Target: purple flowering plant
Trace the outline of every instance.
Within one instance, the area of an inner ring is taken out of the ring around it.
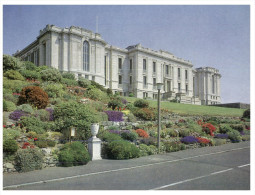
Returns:
[[[12,112],[9,117],[11,119],[17,121],[23,116],[27,116],[29,114],[25,112],[20,110],[16,110]]]
[[[122,119],[123,115],[123,113],[118,111],[105,111],[105,112],[108,116],[108,120],[111,121],[119,122],[123,121],[123,117]]]
[[[217,134],[213,137],[217,138],[222,139],[228,139],[228,135],[226,134]]]
[[[193,136],[187,136],[183,138],[180,140],[180,141],[185,144],[189,144],[198,143],[198,139]]]

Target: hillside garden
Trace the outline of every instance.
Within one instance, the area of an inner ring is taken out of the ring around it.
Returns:
[[[190,148],[216,146],[232,142],[248,141],[250,137],[250,110],[231,109],[202,106],[184,105],[176,103],[162,102],[161,117],[161,141],[160,150],[157,149],[157,112],[155,101],[124,97],[112,93],[111,89],[107,89],[95,82],[81,77],[77,78],[71,73],[60,72],[56,69],[45,66],[36,66],[30,62],[25,62],[11,56],[3,55],[3,130],[4,172],[25,172],[40,169],[51,166],[74,166],[87,164],[91,159],[87,149],[87,140],[91,137],[90,128],[91,123],[100,123],[100,128],[98,136],[102,141],[102,152],[103,158],[116,159],[128,159],[160,153],[173,152]],[[76,135],[70,140],[70,127],[76,127]]]

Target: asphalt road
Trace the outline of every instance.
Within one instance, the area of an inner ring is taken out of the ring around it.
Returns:
[[[228,144],[215,147],[210,147],[188,150],[165,154],[151,156],[128,160],[103,160],[91,162],[84,166],[66,168],[60,167],[49,168],[41,170],[25,173],[4,174],[3,179],[3,190],[250,190],[250,142],[241,142],[243,143]]]

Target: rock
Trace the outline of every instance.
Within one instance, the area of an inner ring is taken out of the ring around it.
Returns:
[[[14,165],[11,163],[6,163],[5,166],[5,168],[10,169],[14,169]]]
[[[49,148],[43,148],[41,149],[44,154],[46,155],[50,155],[51,153],[51,149]]]

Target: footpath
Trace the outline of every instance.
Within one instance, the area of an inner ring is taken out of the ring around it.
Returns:
[[[236,143],[231,143],[220,146],[198,148],[163,154],[154,155],[127,160],[113,160],[105,159],[93,161],[90,161],[87,165],[71,167],[52,167],[34,171],[23,173],[3,173],[3,190],[8,190],[17,189],[18,187],[50,182],[57,181],[66,180],[75,178],[84,177],[91,175],[95,175],[124,170],[134,169],[139,167],[150,166],[166,162],[170,163],[182,160],[191,160],[198,157],[203,156],[210,154],[215,154],[229,152],[235,150],[240,150],[244,148],[250,148],[250,141],[246,142]]]

